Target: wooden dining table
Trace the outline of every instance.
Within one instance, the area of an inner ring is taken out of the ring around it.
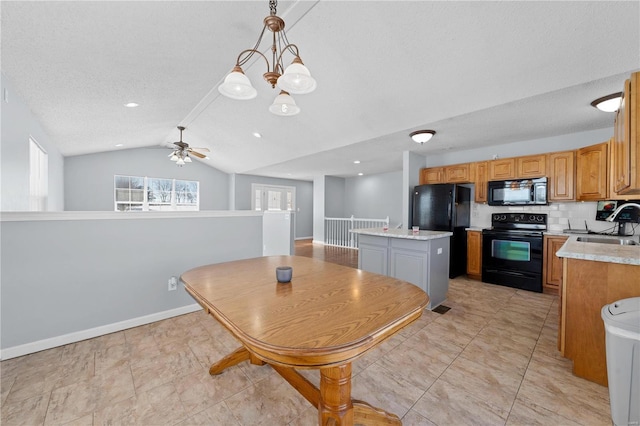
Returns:
[[[209,372],[213,375],[220,374],[227,368],[244,361],[259,365],[267,363],[318,409],[318,421],[320,425],[383,424],[401,424],[399,417],[351,397],[351,380],[352,362],[384,340],[421,316],[429,300],[427,294],[415,285],[389,277],[306,257],[292,256],[269,256],[197,267],[182,274],[181,278],[187,292],[193,296],[201,306],[240,341],[240,347],[211,366]],[[292,266],[293,277],[289,283],[277,283],[276,268],[280,266]],[[296,370],[317,368],[320,373],[319,389]]]

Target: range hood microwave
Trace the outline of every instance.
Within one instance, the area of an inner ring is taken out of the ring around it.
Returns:
[[[523,179],[500,181],[488,181],[488,204],[495,206],[522,205],[547,205],[547,177],[532,179]]]

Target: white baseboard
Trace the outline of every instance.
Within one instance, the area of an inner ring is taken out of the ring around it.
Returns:
[[[114,323],[76,332],[8,348],[0,351],[0,360],[5,360],[76,342],[143,325],[201,310],[202,308],[198,303],[186,306]]]
[[[325,244],[324,241],[318,240],[312,240],[312,243],[315,244],[323,244],[323,245]]]
[[[302,240],[312,239],[313,237],[311,236],[307,236],[309,237],[297,237],[296,236],[295,241]]]

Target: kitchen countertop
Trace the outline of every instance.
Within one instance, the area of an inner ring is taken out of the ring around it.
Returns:
[[[619,238],[632,239],[638,242],[638,236],[631,236],[623,237],[599,235],[592,234],[588,235],[574,235],[569,234],[569,238],[561,248],[555,253],[559,257],[613,263],[636,265],[640,266],[640,245],[619,245],[584,242],[577,241],[578,237],[612,238]]]
[[[453,235],[453,232],[443,231],[433,231],[421,230],[415,235],[411,229],[389,229],[386,231],[382,228],[365,228],[363,229],[356,229],[349,231],[351,232],[364,235],[381,236],[381,237],[396,238],[418,240],[430,240],[448,237]]]

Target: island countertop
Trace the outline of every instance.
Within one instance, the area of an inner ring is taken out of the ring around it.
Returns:
[[[411,229],[389,229],[385,231],[383,228],[364,228],[362,229],[356,229],[349,231],[355,233],[365,235],[379,236],[383,237],[394,238],[418,240],[430,240],[448,237],[453,235],[453,233],[448,231],[435,231],[421,230],[415,235]]]
[[[636,245],[621,245],[605,244],[586,242],[581,242],[576,239],[581,235],[571,235],[562,247],[556,254],[559,257],[621,264],[640,265],[640,246]],[[632,238],[637,241],[637,236],[632,237],[623,237],[626,238]],[[598,238],[607,238],[606,236],[598,235]]]

